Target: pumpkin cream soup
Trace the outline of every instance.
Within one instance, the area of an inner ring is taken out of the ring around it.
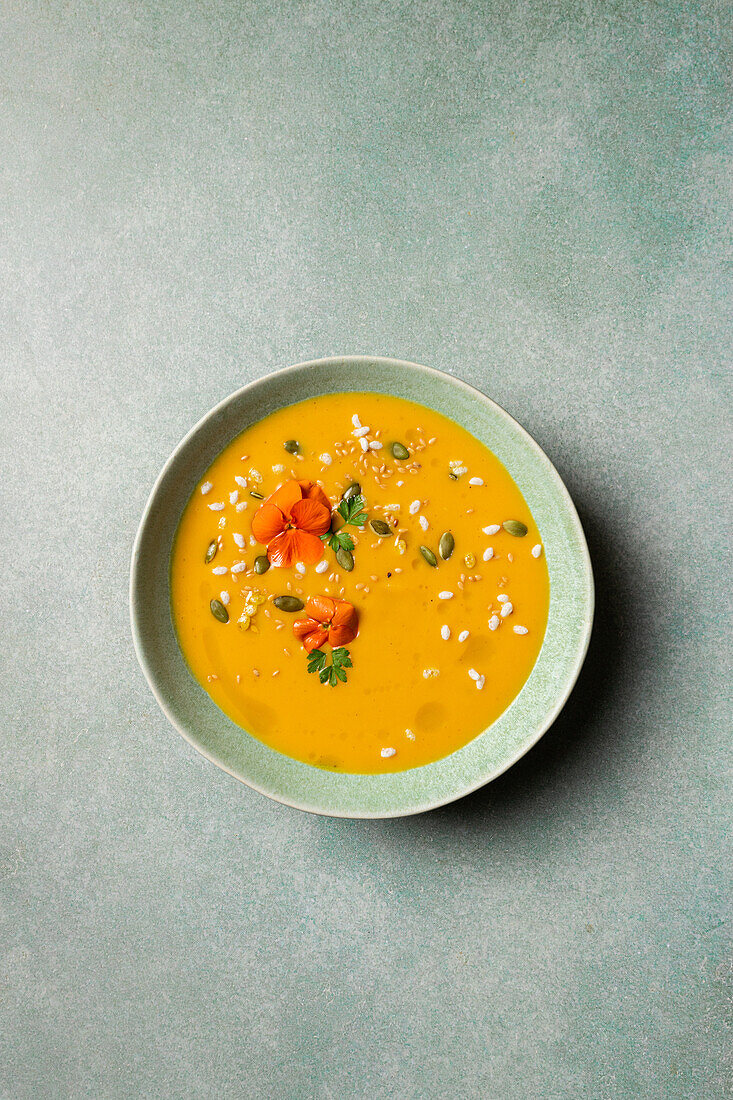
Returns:
[[[171,565],[172,612],[182,651],[195,677],[220,708],[244,730],[284,754],[322,768],[357,773],[397,771],[435,761],[456,750],[489,726],[518,695],[538,656],[547,621],[550,585],[540,535],[519,489],[496,457],[465,430],[433,410],[387,395],[347,393],[327,395],[280,410],[244,431],[216,458],[187,505],[176,536]]]

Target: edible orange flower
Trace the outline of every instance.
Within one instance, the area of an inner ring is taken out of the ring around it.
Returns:
[[[319,595],[308,599],[305,606],[308,618],[296,620],[293,626],[293,632],[301,641],[307,651],[311,652],[327,642],[334,648],[348,644],[356,637],[358,630],[358,615],[353,605],[346,601]]]
[[[320,536],[329,529],[331,521],[331,506],[323,490],[311,481],[288,480],[281,486],[262,504],[253,517],[252,532],[257,541],[267,546],[267,555],[273,566],[288,567],[297,562],[313,564],[319,560],[324,552]]]

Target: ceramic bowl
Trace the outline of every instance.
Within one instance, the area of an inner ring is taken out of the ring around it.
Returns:
[[[191,745],[226,772],[274,800],[314,813],[355,818],[393,817],[421,812],[460,798],[500,775],[537,742],[561,710],[581,669],[591,633],[594,599],[592,571],[587,546],[576,510],[556,470],[533,439],[506,412],[481,393],[456,378],[417,364],[383,358],[356,356],[306,362],[266,376],[232,394],[201,419],[176,448],[157,479],[145,509],[134,546],[131,570],[131,612],[133,636],[140,664],[164,713]],[[324,393],[346,390],[387,393],[423,404],[450,417],[488,446],[501,460],[518,485],[540,529],[550,577],[550,604],[547,630],[538,660],[519,695],[495,722],[465,746],[438,762],[400,772],[378,775],[338,774],[315,768],[274,751],[231,722],[194,680],[179,649],[170,611],[169,565],[173,540],[183,508],[211,462],[228,443],[248,426],[279,408]]]

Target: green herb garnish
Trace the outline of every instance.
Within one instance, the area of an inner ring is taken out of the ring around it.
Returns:
[[[312,651],[308,656],[308,662],[307,669],[308,673],[318,672],[319,679],[322,684],[328,683],[332,686],[336,686],[338,680],[345,684],[347,680],[346,669],[353,667],[348,648],[339,647],[332,650],[330,665],[328,661],[327,654],[320,649]]]
[[[362,528],[365,524],[368,517],[365,511],[365,499],[358,493],[347,499],[342,499],[336,510],[346,525]],[[346,532],[342,530],[336,532],[330,531],[321,536],[322,541],[330,546],[334,552],[345,550],[350,552],[354,550],[354,543],[352,537]]]

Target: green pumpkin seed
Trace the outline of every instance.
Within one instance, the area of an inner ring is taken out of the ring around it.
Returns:
[[[293,439],[290,439],[284,442],[284,449],[291,454],[298,454],[300,451],[300,446],[297,440]]]
[[[255,573],[259,575],[265,574],[270,569],[270,561],[266,555],[260,555],[255,558],[254,565]]]
[[[373,532],[380,537],[388,536],[392,534],[392,530],[390,526],[387,522],[377,519],[372,519],[369,524]]]
[[[454,537],[450,531],[446,531],[441,536],[439,544],[439,549],[440,557],[444,560],[448,560],[453,553],[455,546],[455,542]]]
[[[303,610],[304,605],[303,601],[296,597],[288,595],[284,595],[275,598],[273,602],[275,607],[284,612],[293,613]]]
[[[264,500],[264,495],[255,490],[250,490],[249,496],[257,500]]]
[[[215,557],[218,550],[218,540],[214,539],[208,545],[204,560],[206,564],[209,564]]]
[[[352,553],[344,548],[340,548],[336,553],[336,560],[341,567],[348,572],[352,571],[354,567],[354,559]]]
[[[410,458],[410,454],[407,448],[401,442],[394,442],[391,447],[391,451],[394,458],[400,461],[404,461]]]
[[[516,520],[507,520],[502,525],[505,531],[511,535],[517,537],[523,537],[527,534],[528,530],[527,526],[523,522]]]
[[[421,544],[420,549],[421,553],[427,563],[433,567],[437,567],[437,560],[435,555],[432,550],[425,546]]]
[[[353,497],[361,494],[361,488],[359,482],[353,482],[347,487],[342,495],[342,500],[347,501],[353,498]]]
[[[212,599],[210,603],[210,609],[213,616],[220,622],[225,624],[229,622],[229,614],[225,606],[217,599]]]
[[[448,475],[448,477],[452,480],[457,481],[459,476],[452,471],[450,471]]]

